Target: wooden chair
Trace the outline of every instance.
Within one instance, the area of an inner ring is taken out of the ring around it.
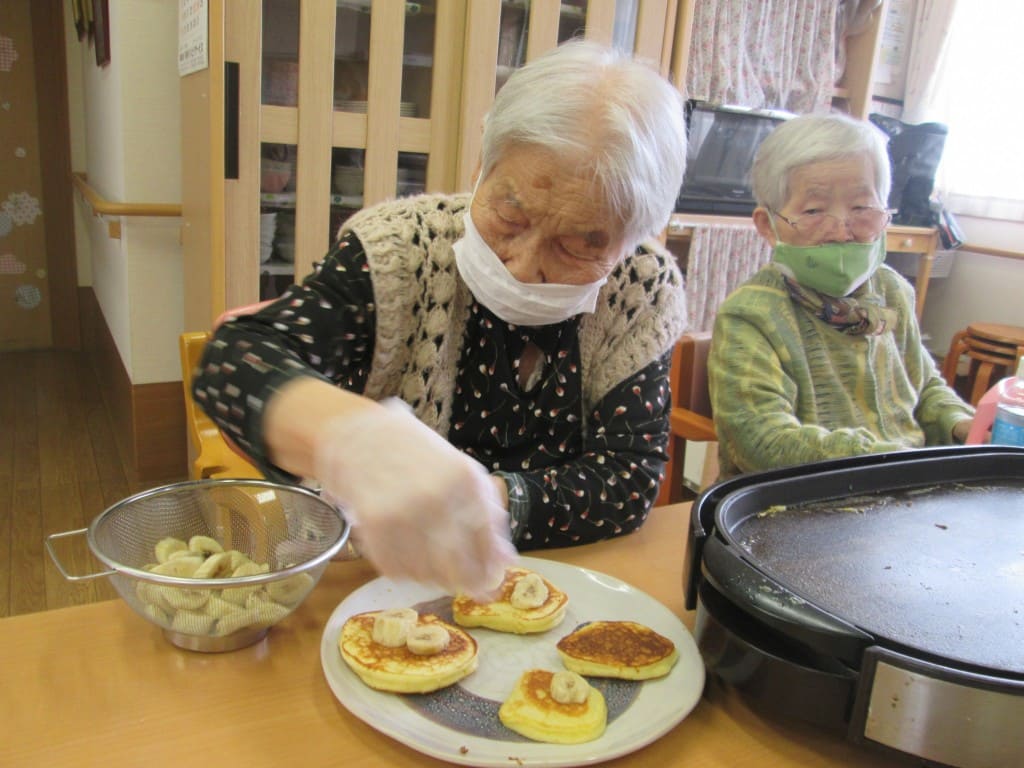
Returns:
[[[942,368],[942,376],[950,387],[957,386],[957,374],[961,358],[966,356],[969,362],[964,390],[971,405],[977,405],[984,394],[1000,379],[1013,373],[1024,352],[1024,328],[994,323],[972,323],[966,328],[954,334]]]
[[[211,336],[209,331],[181,333],[179,342],[187,426],[190,440],[195,456],[192,462],[190,476],[194,479],[217,478],[263,478],[262,473],[232,448],[224,438],[216,424],[195,404],[192,395],[193,372],[199,365],[203,350]]]
[[[193,479],[216,478],[264,478],[263,474],[255,467],[233,443],[222,434],[217,426],[195,403],[192,396],[192,385],[193,373],[199,365],[203,351],[211,336],[209,331],[181,333],[179,347],[186,414],[189,436],[195,456],[190,474]],[[256,312],[268,301],[226,311],[214,322],[214,329],[230,316],[237,316]]]
[[[707,359],[711,337],[710,332],[686,333],[678,340],[674,349],[670,373],[671,395],[669,459],[665,469],[665,477],[656,504],[660,505],[682,501],[694,496],[684,483],[685,456],[688,442],[703,442],[712,443],[716,440],[707,381]],[[706,454],[704,471],[702,475],[702,486],[713,480],[717,470],[717,445],[709,445]]]

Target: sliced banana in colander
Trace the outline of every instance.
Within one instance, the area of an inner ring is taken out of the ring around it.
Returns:
[[[175,552],[188,552],[188,546],[186,542],[180,539],[172,537],[167,537],[158,542],[155,546],[155,553],[157,561],[160,563],[166,562]]]
[[[239,612],[242,608],[240,606],[230,602],[215,594],[209,597],[209,599],[203,608],[204,613],[217,619],[220,619],[230,614]]]
[[[176,611],[200,609],[209,600],[210,590],[194,590],[171,586],[155,585],[155,589],[159,590],[159,594],[165,604]]]
[[[288,615],[314,585],[314,578],[305,572],[281,580],[249,586],[200,589],[141,581],[136,584],[135,592],[145,615],[164,628],[191,635],[226,636],[243,629],[270,626]],[[145,565],[145,570],[157,575],[181,578],[208,579],[234,578],[259,575],[270,572],[270,563],[255,562],[237,549],[226,549],[211,536],[195,535],[186,540],[166,536],[154,546],[155,563]]]
[[[231,565],[232,556],[223,552],[210,555],[196,570],[192,576],[197,579],[206,579],[221,578],[231,576],[233,572]]]
[[[308,573],[300,573],[285,579],[268,583],[265,588],[271,599],[277,602],[290,607],[296,605],[308,592],[313,586],[313,579]]]
[[[161,575],[185,578],[191,578],[195,577],[195,573],[204,562],[203,558],[197,557],[174,557],[164,562],[160,563],[153,568],[151,572]]]
[[[201,535],[197,535],[191,537],[188,543],[188,550],[198,553],[204,556],[225,552],[223,546],[215,539],[209,536]]]
[[[207,635],[212,631],[217,620],[213,617],[203,613],[187,610],[179,610],[175,614],[171,622],[170,628],[175,631],[193,635]]]

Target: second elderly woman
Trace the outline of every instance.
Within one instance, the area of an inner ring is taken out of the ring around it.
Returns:
[[[658,491],[667,444],[668,358],[685,320],[681,275],[671,255],[645,240],[667,224],[682,178],[686,146],[679,92],[649,67],[592,43],[572,41],[516,71],[498,93],[484,126],[481,165],[472,195],[431,194],[379,204],[352,217],[313,274],[257,313],[222,324],[208,348],[193,389],[196,400],[265,472],[280,479],[314,478],[345,511],[363,552],[383,574],[479,591],[494,584],[518,549],[572,545],[626,533],[641,526]]]
[[[807,115],[790,120],[774,130],[759,147],[751,176],[758,205],[752,216],[758,231],[774,248],[772,261],[727,298],[717,312],[708,364],[710,391],[719,446],[721,476],[853,455],[963,442],[974,410],[945,384],[922,341],[914,310],[913,288],[884,262],[890,168],[884,140],[871,124],[840,115]]]

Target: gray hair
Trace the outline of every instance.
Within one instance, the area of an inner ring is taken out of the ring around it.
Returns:
[[[753,192],[759,205],[777,211],[784,207],[790,196],[789,183],[790,173],[796,168],[813,163],[838,159],[853,155],[866,154],[874,165],[875,191],[882,205],[886,206],[892,179],[886,141],[882,133],[870,123],[840,114],[808,114],[791,119],[774,129],[761,144],[755,157],[751,173]]]
[[[514,72],[499,91],[484,123],[481,178],[485,177],[513,144],[543,148],[592,170],[594,187],[620,219],[626,240],[631,246],[665,227],[673,211],[685,170],[686,140],[682,95],[652,67],[613,49],[582,40],[574,40],[558,46]]]

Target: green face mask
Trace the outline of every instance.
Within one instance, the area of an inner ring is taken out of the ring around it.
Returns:
[[[887,256],[884,231],[875,241],[867,243],[855,242],[830,243],[812,246],[797,246],[784,243],[777,239],[772,259],[785,268],[800,285],[833,297],[844,297],[856,290],[874,273]]]

